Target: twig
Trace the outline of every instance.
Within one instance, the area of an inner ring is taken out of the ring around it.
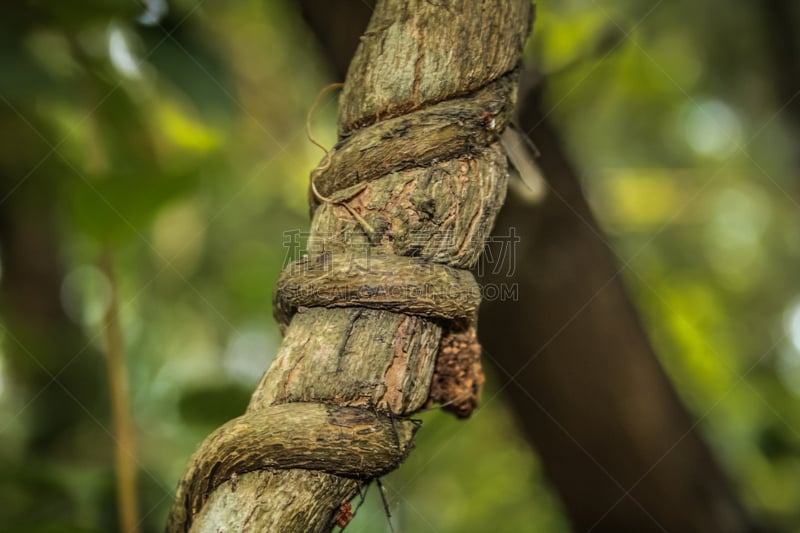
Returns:
[[[307,114],[306,119],[306,133],[308,140],[324,151],[325,155],[324,163],[315,170],[321,172],[330,167],[331,161],[330,151],[314,138],[311,131],[311,119],[322,98],[331,91],[343,87],[344,83],[334,83],[326,86],[319,92]],[[313,194],[320,202],[343,206],[356,221],[360,224],[367,234],[371,239],[375,231],[370,224],[345,201],[347,198],[335,200],[320,193],[315,184],[314,174],[312,172],[310,183]]]
[[[379,477],[374,479],[379,489],[380,494],[384,509],[387,519],[390,531],[394,533],[394,529],[391,520],[391,514],[384,486]]]
[[[115,466],[117,477],[117,494],[120,530],[125,533],[139,533],[140,527],[138,518],[139,512],[137,489],[137,478],[134,423],[132,419],[122,336],[119,322],[118,301],[114,279],[112,258],[109,250],[104,250],[99,261],[99,266],[109,280],[111,287],[111,296],[104,318],[104,327],[109,387],[115,442]]]

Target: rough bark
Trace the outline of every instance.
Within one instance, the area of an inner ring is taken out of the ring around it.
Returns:
[[[576,530],[609,531],[735,531],[756,531],[732,488],[664,374],[619,278],[613,254],[604,242],[581,189],[575,167],[563,147],[555,127],[542,113],[542,85],[521,100],[521,123],[542,154],[538,162],[551,190],[543,204],[532,204],[511,194],[498,217],[495,234],[505,236],[512,225],[523,240],[516,252],[517,267],[513,277],[495,281],[520,284],[518,302],[497,301],[483,305],[481,315],[481,336],[490,363],[495,363],[500,381],[516,374],[508,397],[528,439],[534,444]],[[303,15],[316,36],[336,76],[341,80],[355,46],[358,22],[371,8],[361,0],[302,0]],[[325,22],[338,11],[351,14],[349,31],[331,32]]]
[[[460,280],[448,285],[446,269],[466,269],[477,260],[504,197],[508,163],[497,139],[514,106],[515,72],[531,20],[531,5],[525,0],[432,2],[388,0],[379,2],[350,67],[343,93],[339,120],[340,142],[311,178],[328,194],[314,203],[310,257],[299,273],[287,271],[286,286],[303,282],[310,266],[331,265],[331,270],[320,272],[318,300],[278,304],[278,317],[292,316],[280,352],[254,393],[247,413],[206,440],[194,455],[179,490],[168,528],[172,531],[324,531],[332,528],[335,511],[372,478],[397,467],[411,445],[412,428],[407,418],[427,402],[443,329],[456,326],[443,311],[447,292],[466,287]],[[322,297],[342,265],[352,267],[353,285],[375,288],[376,278],[355,277],[363,257],[381,257],[380,261],[395,261],[399,275],[410,261],[413,268],[428,268],[437,282],[428,288],[434,311],[414,309],[405,280],[384,277],[383,287],[399,289],[401,305],[383,305],[371,290],[370,309],[360,300],[345,308],[348,289],[334,303]],[[306,435],[289,438],[281,424],[296,425],[292,418],[303,409],[315,411]],[[365,443],[361,454],[354,450],[337,462],[344,448],[360,439]],[[387,146],[400,155],[384,166],[378,155]],[[462,323],[472,298],[464,292],[466,303],[454,305]],[[456,128],[437,121],[439,116],[456,120]],[[343,469],[342,463],[359,466],[354,470]]]

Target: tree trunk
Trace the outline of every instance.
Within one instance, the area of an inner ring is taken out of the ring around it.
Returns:
[[[576,530],[609,531],[679,531],[732,532],[756,530],[727,479],[696,430],[696,423],[685,409],[663,371],[627,294],[614,258],[582,192],[576,172],[542,106],[542,85],[523,99],[520,122],[542,154],[539,162],[549,188],[544,204],[533,206],[511,196],[498,219],[498,231],[515,226],[522,242],[516,251],[517,267],[515,278],[493,280],[519,283],[519,300],[488,302],[481,310],[482,340],[487,348],[483,354],[500,368],[500,381],[513,377],[507,391],[525,431],[538,448],[546,473],[560,494]]]
[[[800,38],[797,31],[797,25],[800,20],[800,11],[796,2],[789,0],[766,0],[756,3],[762,26],[759,30],[764,37],[768,72],[772,78],[772,88],[775,95],[775,105],[786,120],[794,135],[800,134],[800,62]]]
[[[14,386],[22,396],[27,398],[26,405],[34,413],[28,417],[34,421],[27,437],[26,449],[34,455],[45,456],[57,449],[63,450],[73,438],[72,434],[85,414],[81,405],[104,404],[99,399],[105,392],[100,376],[95,370],[98,363],[98,353],[88,343],[80,327],[70,320],[61,306],[61,286],[64,276],[59,224],[56,214],[53,185],[31,182],[24,187],[15,177],[22,174],[0,169],[0,198],[4,199],[0,216],[0,272],[0,300],[7,334],[4,345],[10,364],[9,372]],[[16,128],[27,131],[27,127],[10,119],[4,131]]]
[[[462,0],[444,4],[425,1],[387,0],[378,3],[348,72],[341,102],[338,144],[312,174],[312,232],[308,257],[285,270],[276,290],[276,315],[286,326],[282,349],[254,394],[247,413],[213,433],[193,456],[179,488],[168,531],[330,531],[340,506],[352,498],[365,483],[396,468],[409,451],[417,423],[408,418],[428,400],[441,337],[469,339],[476,294],[474,280],[463,271],[476,262],[504,197],[508,162],[497,140],[514,108],[517,64],[530,24],[532,8],[527,0]]]

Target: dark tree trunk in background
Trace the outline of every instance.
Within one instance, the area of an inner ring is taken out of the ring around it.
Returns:
[[[692,417],[688,414],[662,370],[621,281],[613,254],[604,244],[571,164],[551,123],[542,114],[541,86],[537,92],[520,96],[522,129],[528,132],[542,154],[539,163],[551,190],[542,205],[531,205],[510,194],[495,227],[496,235],[506,235],[512,226],[522,238],[516,250],[517,267],[513,279],[503,278],[494,281],[519,284],[519,300],[483,303],[479,328],[486,359],[496,366],[500,384],[517,375],[506,391],[527,438],[536,446],[548,476],[561,497],[577,531],[695,531],[729,533],[756,530],[727,479],[698,434]],[[344,79],[348,62],[371,8],[359,0],[301,0],[303,15],[320,43],[321,52],[329,59],[337,80]],[[343,21],[333,29],[333,17]]]
[[[53,195],[55,189],[51,182],[42,187],[41,176],[33,175],[24,184],[19,184],[22,174],[0,171],[6,178],[0,180],[0,198],[6,198],[0,209],[0,258],[2,262],[2,275],[0,285],[0,302],[6,330],[4,347],[9,357],[10,386],[19,390],[26,403],[24,408],[32,412],[26,418],[35,422],[29,430],[26,448],[36,454],[45,454],[57,449],[64,450],[72,432],[86,415],[83,405],[97,405],[99,392],[103,387],[96,351],[90,346],[81,328],[67,317],[61,304],[61,289],[64,275],[60,233]],[[28,126],[12,118],[14,125],[3,128],[8,131],[17,128],[26,133]],[[38,162],[33,159],[19,162],[26,172]]]
[[[610,531],[681,531],[730,532],[755,530],[725,476],[697,432],[693,419],[686,411],[664,373],[625,290],[612,252],[608,249],[583,194],[576,173],[551,123],[544,117],[541,88],[521,98],[521,124],[542,154],[539,162],[550,189],[542,205],[532,206],[510,196],[496,226],[499,233],[512,226],[522,238],[517,249],[516,277],[495,282],[519,282],[519,301],[487,302],[482,308],[480,323],[486,356],[497,364],[500,382],[508,376],[517,376],[507,391],[525,431],[538,450],[547,474],[558,491],[577,530]]]
[[[757,3],[762,21],[761,28],[765,41],[769,68],[777,106],[788,120],[795,135],[800,135],[800,34],[798,34],[798,25],[800,21],[800,6],[795,0],[763,0]]]

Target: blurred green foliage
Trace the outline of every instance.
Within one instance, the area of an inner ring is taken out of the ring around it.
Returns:
[[[160,532],[185,462],[199,441],[222,422],[240,413],[281,340],[271,316],[271,288],[286,259],[283,231],[307,228],[307,175],[321,156],[303,132],[306,111],[321,87],[334,81],[293,3],[282,1],[169,0],[164,18],[154,22],[161,3],[101,0],[73,3],[32,0],[6,5],[0,23],[0,212],[20,227],[51,238],[44,246],[56,261],[26,257],[32,273],[53,268],[63,317],[41,324],[19,312],[19,302],[9,297],[3,302],[0,377],[0,521],[3,531],[72,532],[116,529],[112,448],[100,320],[110,295],[109,279],[94,266],[100,249],[110,249],[114,255],[136,423],[143,528]],[[750,506],[773,523],[791,530],[800,527],[800,408],[800,293],[795,266],[800,263],[797,158],[791,117],[779,113],[784,103],[776,99],[757,3],[543,0],[526,55],[547,77],[551,112],[583,174],[587,194],[620,259],[624,275],[666,369]],[[402,531],[566,531],[566,521],[534,454],[520,436],[495,380],[490,380],[483,408],[466,424],[436,412],[426,414],[416,453],[384,483],[394,519]],[[382,504],[374,486],[348,532],[386,530]],[[328,98],[315,117],[315,134],[329,147],[335,140],[335,98]]]

